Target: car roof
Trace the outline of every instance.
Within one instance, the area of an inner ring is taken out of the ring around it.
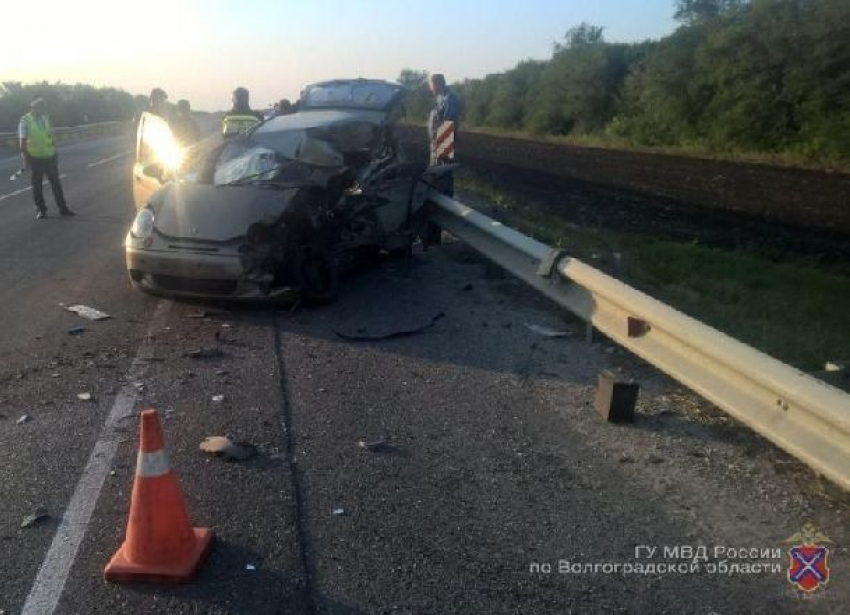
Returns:
[[[339,79],[319,82],[309,85],[302,91],[299,103],[302,109],[359,109],[381,111],[387,111],[398,103],[404,88],[399,84],[383,80],[357,78],[359,79]]]
[[[266,133],[270,132],[302,130],[351,122],[365,122],[379,124],[385,120],[386,114],[380,111],[370,111],[355,109],[344,110],[336,109],[326,110],[308,110],[272,118],[265,122],[256,129],[254,133]]]

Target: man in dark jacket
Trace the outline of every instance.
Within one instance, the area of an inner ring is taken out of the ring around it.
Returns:
[[[184,147],[192,145],[198,141],[200,137],[200,132],[198,127],[191,114],[190,104],[188,100],[182,99],[178,101],[177,110],[172,126],[172,130],[175,138],[180,145]]]

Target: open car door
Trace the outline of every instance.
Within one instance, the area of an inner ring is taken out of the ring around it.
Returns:
[[[144,207],[153,193],[159,189],[162,185],[163,178],[170,169],[176,168],[181,158],[181,151],[166,120],[157,115],[146,112],[141,115],[136,137],[136,155],[132,173],[133,177],[133,196],[136,209],[140,209]]]

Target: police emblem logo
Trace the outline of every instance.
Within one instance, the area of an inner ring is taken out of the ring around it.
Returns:
[[[829,549],[822,544],[832,542],[829,538],[822,534],[810,523],[806,523],[801,531],[788,538],[785,543],[793,544],[788,551],[789,559],[789,565],[787,576],[789,582],[803,592],[811,593],[826,585],[830,578],[829,559]]]

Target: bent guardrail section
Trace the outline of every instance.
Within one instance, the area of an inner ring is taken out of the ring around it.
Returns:
[[[528,237],[458,202],[435,193],[430,198],[432,207],[430,215],[433,221],[539,291],[580,317],[616,342],[654,365],[845,489],[850,491],[850,396],[845,393],[740,342],[557,250]]]

